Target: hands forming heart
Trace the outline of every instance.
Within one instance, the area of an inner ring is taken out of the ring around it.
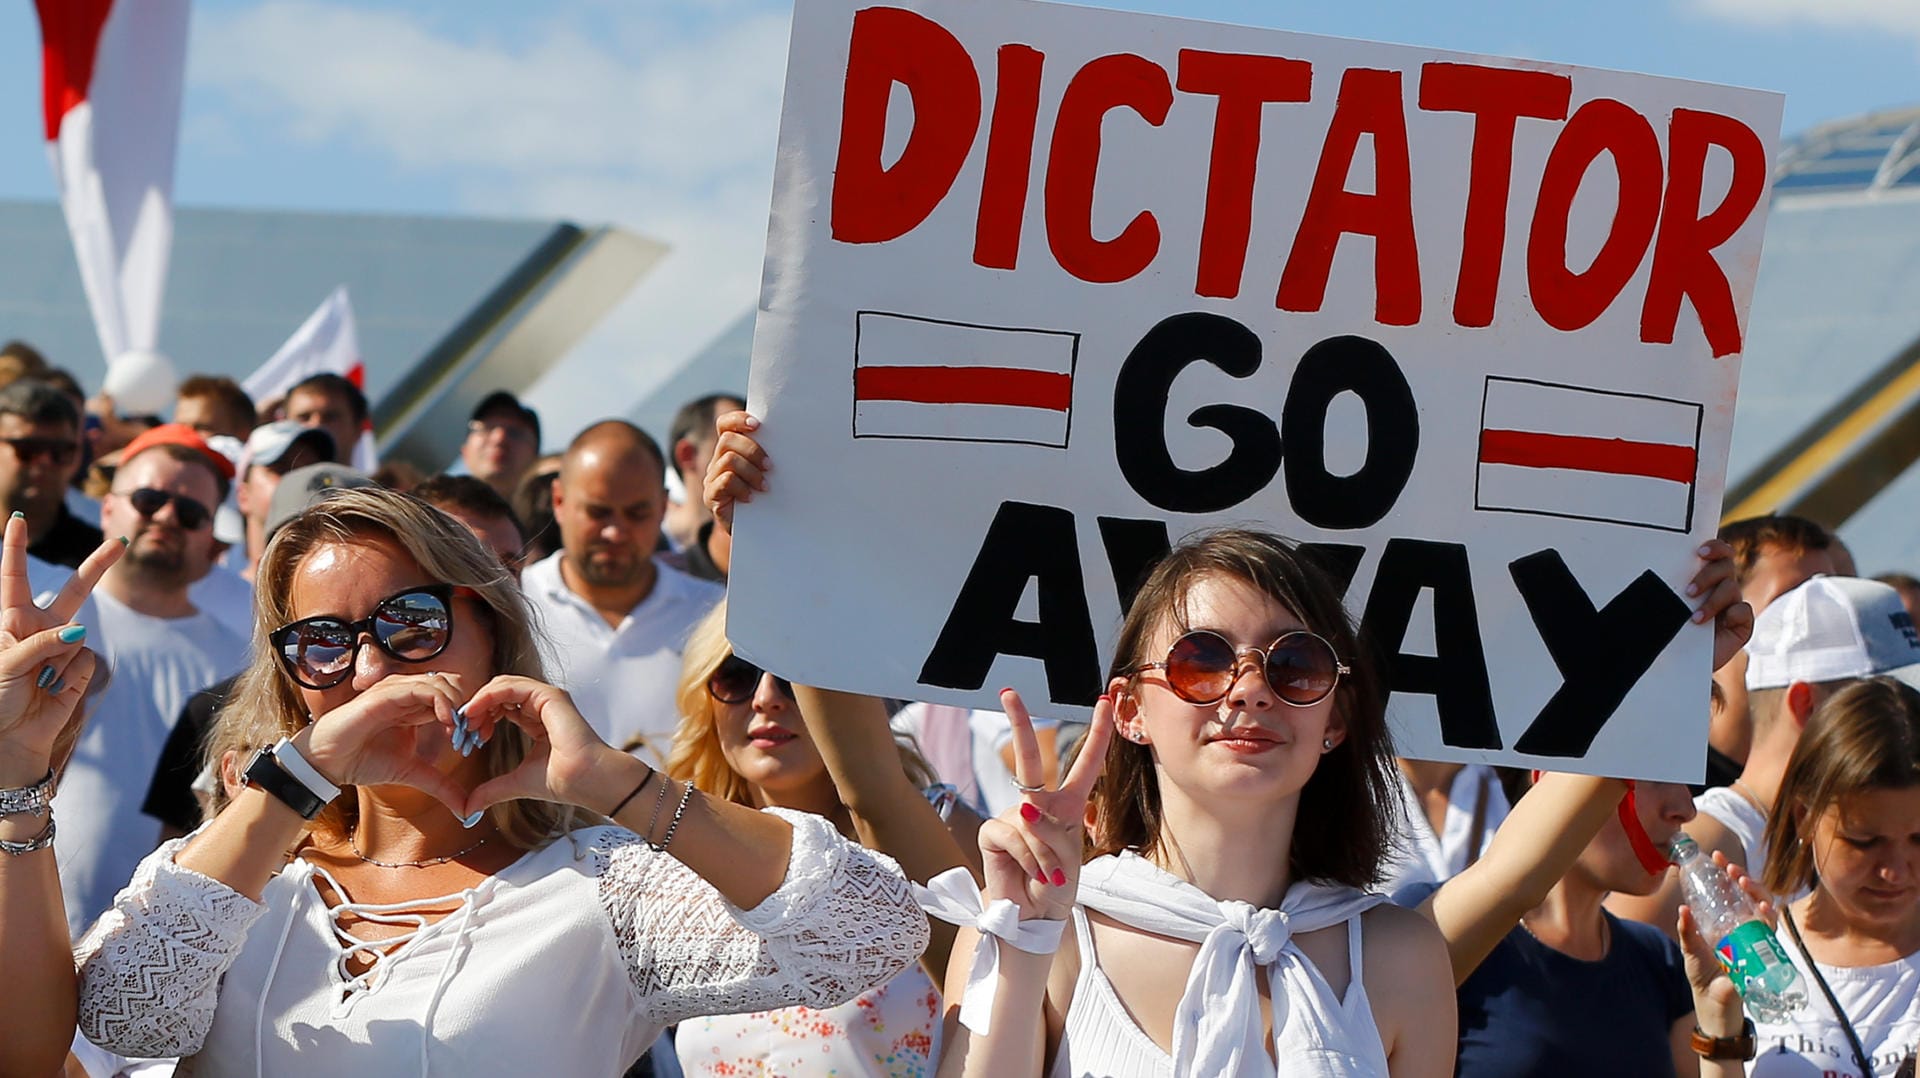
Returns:
[[[297,747],[322,774],[339,785],[405,785],[432,795],[468,825],[493,804],[520,798],[575,804],[602,812],[612,800],[600,788],[624,781],[598,782],[618,769],[609,765],[633,759],[602,742],[562,690],[527,677],[499,675],[468,696],[457,674],[389,675],[358,696],[323,715],[293,739]],[[444,771],[445,743],[466,757],[493,740],[504,722],[521,730],[530,742],[526,754],[512,769],[467,788],[470,777]],[[420,736],[424,726],[437,727],[431,736]]]

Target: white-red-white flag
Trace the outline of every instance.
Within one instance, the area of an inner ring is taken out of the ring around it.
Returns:
[[[83,284],[109,370],[106,388],[126,412],[157,412],[172,404],[172,369],[157,352],[158,336],[171,242],[171,196],[188,32],[189,0],[36,0],[43,40],[43,107],[50,155]]]
[[[263,365],[245,379],[241,386],[257,403],[283,396],[298,383],[314,375],[325,373],[339,374],[364,391],[364,366],[358,342],[354,315],[346,286],[339,285]],[[352,449],[350,465],[370,473],[376,465],[372,430],[364,428],[358,443]]]

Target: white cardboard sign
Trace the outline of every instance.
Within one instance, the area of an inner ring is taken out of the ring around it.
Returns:
[[[1387,654],[1393,731],[1404,755],[1683,780],[1703,771],[1709,630],[1687,623],[1694,547],[1714,533],[1782,101],[1779,95],[1652,77],[1015,0],[797,0],[750,396],[776,469],[772,493],[738,509],[729,632],[741,653],[791,679],[894,697],[991,707],[1000,686],[1018,687],[1039,713],[1082,714],[1101,690],[1125,596],[1166,544],[1207,526],[1251,523],[1315,545],[1348,584],[1347,605]]]

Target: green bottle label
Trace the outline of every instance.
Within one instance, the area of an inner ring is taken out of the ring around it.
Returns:
[[[1742,924],[1720,940],[1716,948],[1716,956],[1738,990],[1744,995],[1750,982],[1761,978],[1771,969],[1786,962],[1773,933],[1764,922],[1756,919]]]

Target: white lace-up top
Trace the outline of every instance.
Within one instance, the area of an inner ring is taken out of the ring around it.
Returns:
[[[81,943],[81,1031],[100,1046],[134,1056],[191,1056],[194,1075],[491,1074],[619,1075],[667,1026],[695,1015],[837,1004],[898,974],[924,950],[928,929],[893,861],[847,842],[819,817],[772,809],[795,826],[787,879],[754,910],[739,911],[680,863],[618,827],[589,828],[548,845],[460,894],[393,905],[325,905],[314,877],[346,895],[323,869],[296,859],[269,882],[260,904],[173,861],[183,839],[165,844],[143,862],[132,883]],[[364,944],[339,926],[346,915],[410,928],[399,936]],[[372,965],[357,976],[347,972],[356,952]],[[455,909],[430,924],[420,911]]]

